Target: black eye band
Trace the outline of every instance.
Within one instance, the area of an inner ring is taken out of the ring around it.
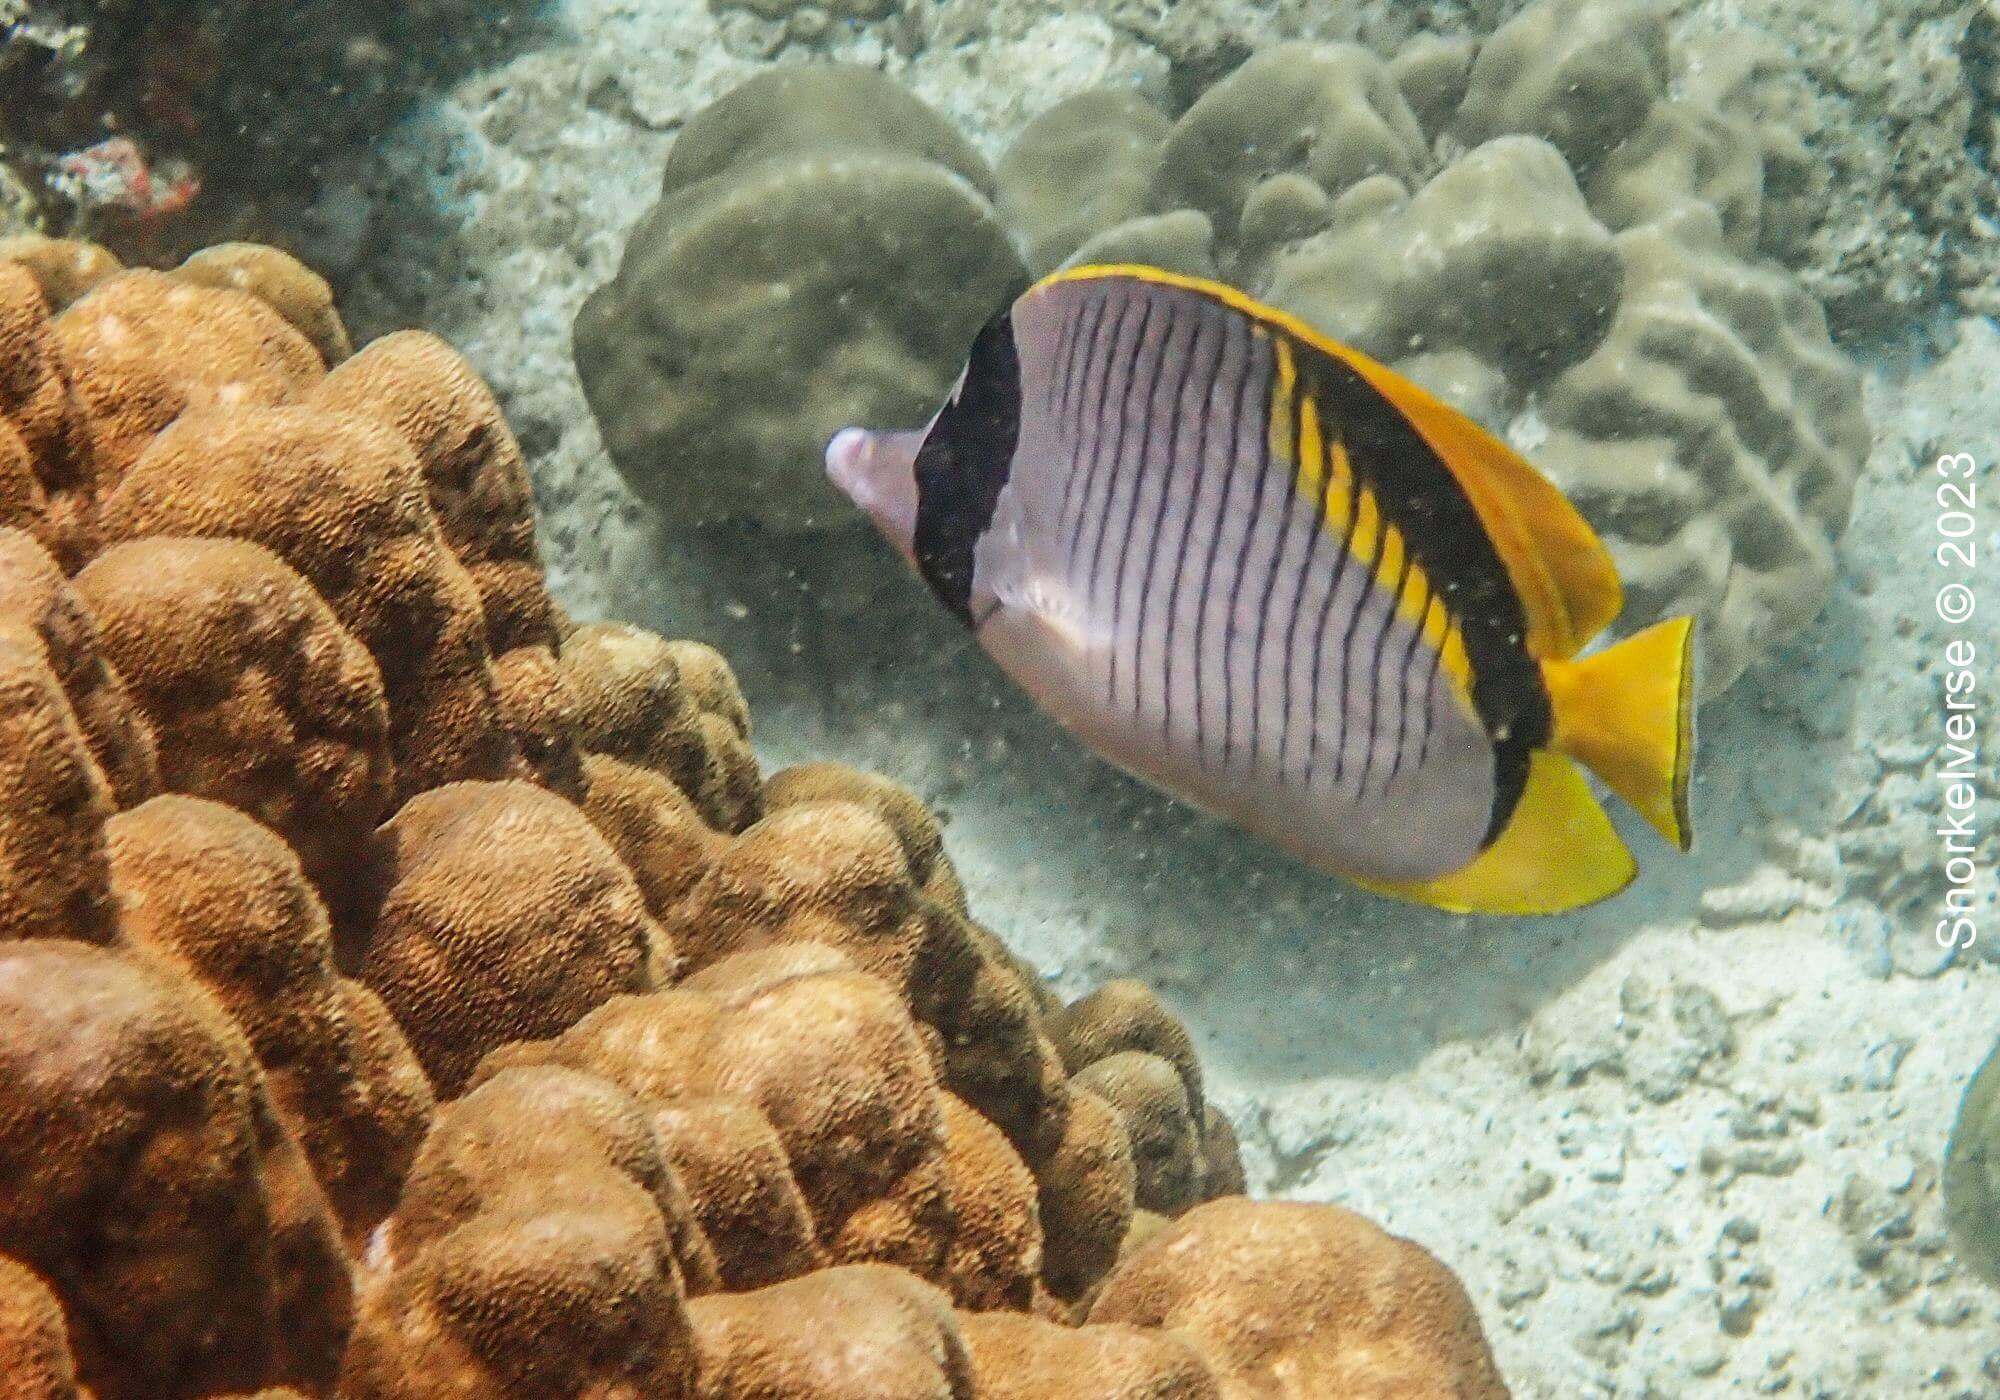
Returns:
[[[915,464],[917,507],[913,549],[918,569],[944,605],[969,626],[975,624],[970,612],[975,544],[991,524],[1000,494],[1007,482],[1019,435],[1021,376],[1010,311],[1003,311],[982,330],[974,343],[957,393],[943,408],[918,452]]]

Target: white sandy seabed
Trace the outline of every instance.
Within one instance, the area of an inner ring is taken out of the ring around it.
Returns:
[[[2000,571],[1963,627],[1939,620],[1934,458],[1951,450],[1976,457],[1981,562],[2000,552],[2000,329],[1974,317],[1936,330],[1924,352],[1870,366],[1868,404],[1877,435],[1827,613],[1702,714],[1697,853],[1679,858],[1640,830],[1641,882],[1610,906],[1564,920],[1473,922],[1390,905],[1311,876],[1107,772],[1004,693],[989,725],[896,693],[890,657],[878,704],[829,721],[784,693],[751,693],[767,763],[836,756],[897,776],[941,809],[977,911],[1073,995],[1110,976],[1138,975],[1162,989],[1198,1035],[1217,1096],[1238,1123],[1256,1191],[1349,1204],[1437,1252],[1466,1280],[1514,1391],[1524,1397],[1791,1395],[1813,1397],[2000,1396],[2000,1296],[1955,1263],[1943,1231],[1937,1169],[1961,1088],[2000,1032],[1992,790],[1981,809],[1982,944],[1949,957],[1931,939],[1944,862],[1937,836],[1943,674],[1952,637],[1971,643],[1982,687],[2000,686]],[[306,251],[340,276],[359,325],[425,324],[461,345],[496,386],[535,461],[551,570],[572,610],[672,625],[667,549],[609,470],[570,365],[568,324],[582,295],[608,278],[629,227],[650,202],[671,132],[685,116],[759,67],[756,27],[717,19],[697,0],[572,0],[568,37],[468,82],[335,182]],[[993,150],[1049,102],[1097,82],[1161,83],[1161,55],[1091,18],[1044,19],[893,67]],[[865,60],[883,52],[865,33],[839,50]],[[1992,738],[1976,770],[1990,784]]]

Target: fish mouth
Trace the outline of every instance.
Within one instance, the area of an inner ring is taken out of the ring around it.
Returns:
[[[825,450],[825,470],[832,483],[857,504],[867,508],[869,498],[867,463],[871,435],[868,430],[857,427],[848,427],[835,432]]]
[[[825,472],[833,484],[869,516],[881,532],[906,555],[912,553],[917,509],[917,492],[914,468],[916,456],[926,434],[922,431],[877,431],[851,426],[834,433],[825,450]]]

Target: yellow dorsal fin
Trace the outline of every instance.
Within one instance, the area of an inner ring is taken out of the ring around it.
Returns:
[[[1622,588],[1614,565],[1595,532],[1558,489],[1510,447],[1475,422],[1403,376],[1354,350],[1331,345],[1327,350],[1347,363],[1405,416],[1446,465],[1470,499],[1506,567],[1529,624],[1528,650],[1539,657],[1562,658],[1572,655],[1613,621],[1622,608]]]
[[[1052,274],[1040,284],[1122,277],[1201,293],[1346,364],[1397,409],[1441,459],[1470,500],[1505,567],[1527,615],[1529,652],[1543,658],[1569,658],[1616,617],[1622,605],[1622,590],[1613,564],[1595,532],[1561,493],[1529,463],[1478,424],[1406,378],[1361,352],[1334,342],[1290,314],[1264,304],[1225,284],[1132,263],[1076,267]]]
[[[1388,882],[1358,879],[1354,882],[1372,891],[1456,912],[1507,915],[1544,915],[1560,913],[1605,899],[1625,888],[1636,875],[1636,864],[1576,765],[1562,755],[1543,750],[1531,753],[1529,777],[1513,815],[1492,844],[1464,869],[1428,881]]]

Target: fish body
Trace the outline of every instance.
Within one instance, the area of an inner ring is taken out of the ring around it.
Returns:
[[[1576,653],[1618,613],[1620,584],[1599,540],[1558,491],[1501,442],[1409,381],[1231,288],[1150,268],[1081,267],[1044,279],[981,331],[951,398],[923,431],[838,433],[828,448],[828,473],[869,514],[1009,675],[1084,742],[1121,767],[1202,808],[1228,817],[1315,867],[1385,892],[1460,911],[1553,912],[1602,898],[1629,883],[1636,867],[1572,759],[1581,759],[1683,847],[1691,731],[1691,620],[1679,618],[1585,659]]]

